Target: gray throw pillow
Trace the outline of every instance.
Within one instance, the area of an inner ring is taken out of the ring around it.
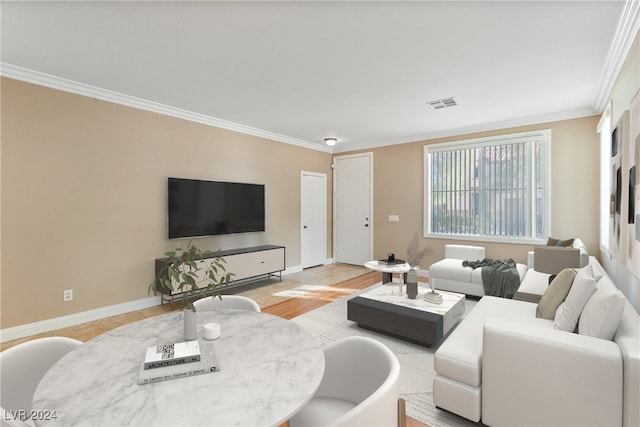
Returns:
[[[561,240],[550,237],[549,237],[547,241],[547,246],[572,247],[575,239],[571,239]]]
[[[560,271],[545,291],[540,300],[536,309],[536,317],[545,319],[554,320],[556,311],[558,308],[566,298],[571,288],[574,279],[577,273],[575,269],[568,268]]]

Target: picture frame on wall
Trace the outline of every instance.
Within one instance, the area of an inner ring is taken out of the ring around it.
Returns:
[[[628,158],[629,146],[629,129],[630,114],[629,110],[625,110],[620,116],[613,127],[611,144],[613,156],[610,158],[611,178],[610,184],[613,213],[610,218],[609,227],[609,250],[611,255],[623,265],[627,265],[628,251],[628,233],[627,231],[630,226],[627,219],[628,215],[628,174],[629,162]]]
[[[629,186],[628,207],[627,220],[628,224],[635,224],[635,209],[636,193],[636,165],[633,165],[629,171]]]
[[[625,231],[627,235],[626,265],[633,275],[640,278],[640,89],[632,99],[629,108],[629,127],[626,157],[627,155],[628,179],[628,223]]]

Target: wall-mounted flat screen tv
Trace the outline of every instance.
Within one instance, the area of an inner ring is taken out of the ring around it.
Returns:
[[[260,184],[253,184],[186,179],[168,177],[168,237],[172,239],[227,234],[265,231],[265,186]]]

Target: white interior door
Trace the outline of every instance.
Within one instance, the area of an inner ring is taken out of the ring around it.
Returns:
[[[372,187],[373,153],[364,153],[362,154],[334,157],[334,257],[337,262],[360,265],[372,259],[372,247],[373,225]]]
[[[301,267],[305,268],[320,265],[324,265],[326,258],[326,242],[327,238],[326,231],[327,227],[326,212],[327,208],[326,203],[326,174],[317,173],[302,171],[301,178]]]

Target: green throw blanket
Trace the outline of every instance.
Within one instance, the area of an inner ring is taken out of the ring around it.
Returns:
[[[496,296],[511,299],[520,285],[520,278],[516,267],[516,263],[513,259],[495,260],[486,258],[480,261],[463,261],[462,266],[476,268],[482,267],[482,278],[485,295]]]

